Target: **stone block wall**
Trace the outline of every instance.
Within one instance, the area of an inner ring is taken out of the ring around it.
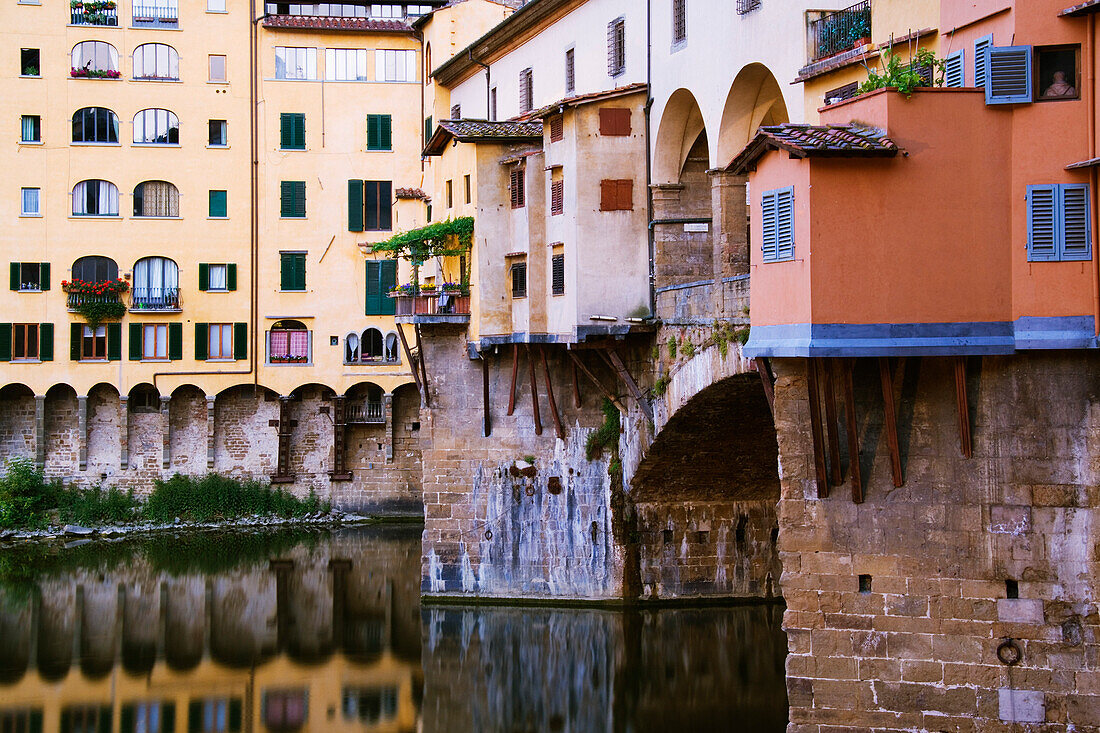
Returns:
[[[14,386],[0,390],[0,455],[7,457],[23,457],[33,460],[35,456],[35,398],[29,390],[21,390]]]
[[[892,362],[905,484],[894,488],[882,424],[882,400],[876,363],[862,359],[855,370],[856,402],[866,501],[855,505],[848,485],[833,488],[828,499],[816,498],[804,360],[777,360],[776,408],[782,487],[779,517],[789,655],[787,663],[792,733],[834,731],[836,726],[874,730],[999,731],[1080,731],[1100,728],[1100,617],[1097,610],[1100,546],[1096,540],[1100,508],[1100,365],[1091,354],[1049,352],[970,360],[967,379],[973,436],[973,458],[965,459],[960,451],[951,360],[928,358]],[[999,659],[997,650],[1009,640],[1022,655],[1011,667]]]

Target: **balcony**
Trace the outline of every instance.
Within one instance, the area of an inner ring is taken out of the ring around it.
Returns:
[[[863,46],[871,41],[871,7],[870,0],[865,0],[845,9],[826,14],[810,23],[811,63]]]
[[[760,7],[761,5],[761,0],[737,0],[737,6],[736,10],[739,15],[744,15]]]
[[[133,5],[133,18],[132,23],[134,28],[158,28],[173,29],[178,28],[178,5],[174,2],[163,2],[159,3]]]
[[[465,324],[469,322],[470,314],[470,295],[459,293],[422,293],[416,294],[399,293],[389,295],[395,302],[395,320],[399,323],[430,324]]]
[[[133,312],[146,312],[150,311],[169,312],[177,312],[181,310],[180,299],[180,290],[176,288],[133,288],[131,296],[129,310]]]
[[[382,402],[368,401],[364,403],[345,405],[345,422],[349,424],[383,424],[386,422],[384,410],[384,406]]]
[[[75,4],[70,3],[71,13],[70,24],[75,25],[112,26],[118,26],[117,10],[116,3],[112,0],[105,0],[97,2],[87,2]]]

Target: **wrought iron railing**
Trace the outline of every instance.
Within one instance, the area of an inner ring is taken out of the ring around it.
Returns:
[[[440,293],[426,294],[422,293],[417,295],[405,294],[391,296],[395,301],[395,316],[430,315],[470,315],[470,296],[456,293]]]
[[[811,53],[811,63],[869,43],[871,38],[871,7],[870,0],[865,0],[842,10],[826,14],[810,23]]]
[[[78,25],[118,26],[117,7],[106,8],[103,2],[77,6],[71,6],[71,25]]]
[[[120,297],[116,294],[112,293],[101,295],[92,295],[76,292],[71,292],[66,294],[66,301],[68,310],[73,310],[83,305],[96,303],[101,304],[116,304],[120,302]]]
[[[133,6],[133,27],[152,27],[173,28],[178,27],[178,7],[176,2],[168,3],[142,4]]]
[[[378,402],[368,401],[368,402],[357,404],[345,404],[345,421],[349,423],[385,423],[384,406],[382,402]]]
[[[131,295],[130,310],[180,310],[180,290],[176,288],[134,288]]]
[[[760,7],[761,5],[761,0],[737,0],[736,10],[739,15],[743,15]]]

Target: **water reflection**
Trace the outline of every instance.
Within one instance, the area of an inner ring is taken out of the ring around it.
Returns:
[[[0,732],[137,731],[622,731],[746,729],[782,731],[787,719],[782,663],[786,647],[777,606],[639,612],[419,606],[420,528],[354,528],[330,534],[206,535],[76,547],[61,551],[32,547],[0,552]]]

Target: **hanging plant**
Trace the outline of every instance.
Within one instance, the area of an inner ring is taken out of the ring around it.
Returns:
[[[410,262],[413,267],[414,278],[411,284],[413,292],[419,291],[417,269],[431,257],[459,256],[467,253],[471,248],[473,239],[474,221],[473,217],[462,217],[455,219],[450,219],[396,235],[387,240],[371,245],[370,252],[375,253],[384,253]],[[469,279],[468,270],[461,273],[462,286],[468,289]]]
[[[90,327],[94,328],[104,321],[121,319],[125,313],[125,306],[121,299],[121,295],[129,290],[129,284],[121,279],[90,283],[80,280],[62,281],[62,290],[68,294],[69,308],[84,317]]]

